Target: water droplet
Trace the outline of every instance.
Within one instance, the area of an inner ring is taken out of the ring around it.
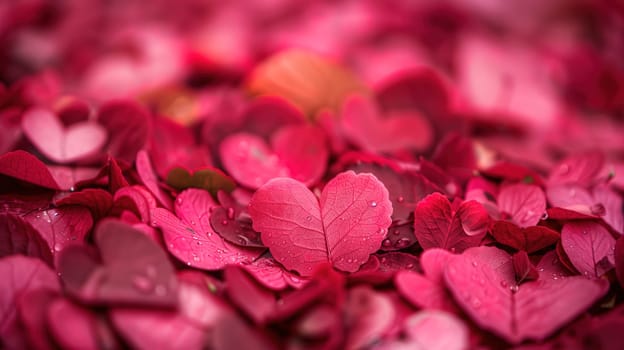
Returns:
[[[382,246],[387,248],[392,246],[392,243],[390,239],[384,239],[382,243]]]
[[[57,243],[54,246],[54,250],[57,252],[61,251],[62,247],[61,244]]]
[[[539,268],[538,270],[539,272],[543,272],[544,270],[544,268]]]
[[[547,220],[548,218],[548,213],[546,212],[544,212],[541,217],[541,220]]]
[[[405,248],[409,246],[411,244],[411,240],[407,238],[402,238],[398,240],[397,240],[395,244],[395,247],[399,249]]]
[[[72,185],[69,189],[70,192],[74,192],[75,191],[75,187],[73,186]]]
[[[193,261],[198,262],[200,261],[200,258],[198,256],[194,255],[193,257]]]
[[[410,263],[408,263],[405,267],[408,269],[412,269],[414,266],[414,264]]]
[[[144,276],[140,276],[135,276],[132,281],[133,286],[138,290],[144,293],[151,293],[154,287],[152,280]]]
[[[237,243],[240,245],[245,246],[248,244],[248,239],[246,237],[239,235],[237,239]]]
[[[395,235],[399,235],[400,234],[400,230],[394,230],[393,233]]]
[[[212,231],[211,233],[210,231],[205,234],[209,237],[213,236],[212,235]]]
[[[398,203],[399,202],[400,203],[404,202],[404,197],[400,196],[397,198]]]
[[[189,261],[187,261],[186,264],[187,266],[191,266],[191,262]]]
[[[306,221],[311,221],[312,217],[311,216],[307,216],[306,219]]]
[[[200,241],[196,241],[196,245],[199,246],[201,246],[203,243]]]
[[[183,201],[182,197],[177,197],[176,199],[176,203],[178,204],[182,204],[183,202]]]
[[[157,270],[155,266],[151,265],[147,265],[146,268],[146,272],[147,276],[152,278],[156,277],[157,273]]]
[[[301,282],[300,281],[300,279],[296,276],[291,276],[290,278],[292,282],[297,283]]]
[[[377,202],[376,201],[372,201],[370,204],[371,207],[376,207],[377,206]]]
[[[351,263],[354,261],[351,259],[347,259],[347,263]]]
[[[58,212],[55,212],[54,215],[56,217],[60,215]]]
[[[380,228],[378,232],[379,232],[380,235],[385,235],[386,233],[386,229],[382,228]]]
[[[228,220],[224,220],[226,219],[222,220],[221,224],[223,225],[227,225],[228,224]]]
[[[478,266],[478,262],[476,261],[472,261],[472,263],[471,263],[473,267],[477,267]]]
[[[472,303],[473,307],[478,308],[482,305],[481,301],[477,298],[474,298],[472,301]]]
[[[152,226],[157,226],[157,221],[152,221],[151,225],[152,223]]]
[[[235,213],[234,208],[231,207],[227,209],[227,216],[230,220],[234,219],[234,217]]]
[[[517,284],[514,284],[509,287],[509,288],[512,293],[514,293],[518,292],[519,287],[518,286]]]
[[[508,287],[508,283],[504,280],[503,279],[500,283],[500,284],[503,288],[507,288]]]
[[[162,285],[157,285],[155,288],[155,294],[159,296],[164,296],[167,294],[167,290],[166,286]]]

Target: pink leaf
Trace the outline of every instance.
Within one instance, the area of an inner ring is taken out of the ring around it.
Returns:
[[[189,266],[210,270],[218,270],[229,264],[249,263],[261,254],[262,250],[256,249],[247,249],[233,245],[225,241],[213,231],[209,221],[210,209],[217,206],[209,192],[197,189],[188,189],[179,194],[175,202],[175,215],[167,210],[158,207],[152,211],[153,225],[162,229],[164,240],[170,253]]]
[[[477,246],[485,235],[489,221],[489,217],[482,205],[474,201],[463,202],[455,211],[447,198],[439,193],[433,193],[422,200],[415,209],[414,233],[421,246],[425,249],[437,247],[460,252],[470,247]]]
[[[614,251],[616,242],[607,229],[595,222],[589,221],[583,221],[581,222],[572,222],[566,223],[563,227],[561,235],[561,242],[566,254],[576,269],[585,276],[597,277],[601,276],[613,268],[615,264],[614,257]]]
[[[101,189],[94,189],[88,188],[81,191],[62,195],[57,195],[53,200],[54,205],[59,206],[67,206],[72,205],[87,207],[95,218],[100,218],[105,216],[111,208],[113,204],[113,198],[109,192]]]
[[[398,272],[395,277],[395,284],[399,293],[412,304],[417,307],[428,309],[434,309],[447,311],[455,313],[458,311],[451,297],[447,291],[444,282],[444,268],[449,261],[455,256],[444,249],[432,248],[424,252],[421,257],[421,263],[424,271],[424,275],[407,270],[403,270]]]
[[[154,172],[148,153],[144,150],[142,150],[137,153],[136,162],[136,168],[140,178],[143,183],[165,208],[170,209],[174,206],[173,205],[170,197],[160,188],[158,179]]]
[[[56,208],[38,211],[34,211],[24,216],[24,219],[33,226],[47,243],[51,251],[58,252],[68,245],[75,243],[83,243],[87,234],[89,233],[93,225],[93,220],[90,211],[84,207],[74,206],[68,206],[64,207]]]
[[[558,232],[544,226],[534,226],[521,228],[510,222],[506,221],[495,221],[491,227],[491,234],[496,241],[517,250],[523,250],[529,253],[535,252],[554,244],[559,240],[560,236]]]
[[[519,286],[516,284],[511,256],[496,247],[484,247],[470,248],[449,262],[445,270],[445,280],[456,301],[464,310],[480,327],[490,330],[512,343],[518,343],[526,339],[543,340],[581,313],[607,292],[609,284],[604,280],[590,280],[580,277],[541,278],[536,281],[527,282]]]
[[[543,191],[538,187],[534,185],[520,184],[515,184],[501,188],[497,201],[502,217],[506,216],[519,226],[524,227],[533,226],[537,224],[544,214],[546,207],[546,200]]]
[[[168,306],[175,304],[178,287],[173,268],[166,254],[162,248],[141,232],[122,222],[110,219],[100,221],[95,233],[95,240],[100,252],[101,263],[85,248],[78,246],[70,246],[62,251],[58,260],[58,269],[69,291],[82,301],[87,303],[126,304]]]
[[[98,336],[96,326],[97,320],[95,315],[88,310],[69,301],[62,298],[58,298],[49,305],[48,312],[48,323],[50,332],[61,347],[69,349],[75,349],[94,350],[99,349]]]
[[[342,128],[350,140],[364,150],[376,153],[385,153],[398,151],[406,149],[421,151],[429,148],[433,140],[433,130],[427,119],[415,111],[392,112],[382,117],[373,102],[365,98],[356,95],[348,99],[343,107],[342,120]]]
[[[260,232],[263,243],[270,249],[273,256],[287,268],[294,270],[305,276],[309,276],[316,265],[329,261],[337,269],[353,272],[368,260],[369,255],[379,248],[391,222],[392,207],[386,188],[371,174],[359,174],[349,171],[338,175],[326,185],[319,201],[305,185],[295,180],[286,178],[274,179],[259,189],[252,198],[249,207],[254,229]]]
[[[53,265],[53,260],[50,247],[35,228],[22,218],[13,214],[7,213],[5,214],[0,214],[0,257],[17,254],[21,254],[39,258],[51,266]]]
[[[454,315],[440,311],[422,311],[413,315],[406,319],[404,327],[407,338],[407,342],[418,349],[437,350],[461,350],[469,348],[469,331],[467,325]]]
[[[257,324],[263,324],[271,316],[275,309],[276,298],[272,292],[257,284],[241,267],[233,266],[229,266],[224,269],[224,274],[226,285],[226,291],[232,302],[253,320]]]
[[[90,122],[83,122],[74,124],[67,128],[64,127],[59,119],[50,111],[43,109],[31,109],[25,113],[22,119],[22,128],[25,134],[41,153],[51,160],[58,163],[71,163],[77,161],[88,159],[98,154],[106,142],[107,138],[107,133],[105,129],[96,123]]]
[[[115,157],[130,163],[134,161],[139,150],[146,146],[151,129],[149,116],[145,110],[136,102],[119,100],[107,102],[100,107],[96,120],[106,128],[110,137],[106,147],[109,153]]]
[[[298,289],[305,285],[307,279],[302,278],[286,270],[272,258],[259,258],[252,263],[247,265],[242,266],[259,282],[266,287],[273,290],[283,290],[289,286]]]
[[[271,179],[278,177],[290,177],[309,185],[316,183],[324,173],[329,155],[326,138],[321,129],[307,125],[285,126],[272,135],[270,149],[263,139],[255,135],[247,133],[239,133],[229,136],[221,143],[220,150],[221,159],[225,168],[231,176],[243,185],[255,190]]]
[[[548,181],[549,186],[571,184],[577,184],[583,186],[588,186],[592,184],[602,168],[605,162],[604,155],[599,152],[587,152],[581,154],[569,156],[554,167],[551,171]]]
[[[375,291],[369,286],[362,286],[353,287],[347,294],[345,305],[345,322],[347,326],[347,336],[345,349],[358,349],[367,348],[380,339],[389,329],[394,324],[395,312],[394,307],[391,301],[387,296]]]
[[[513,253],[512,260],[513,267],[517,283],[521,283],[525,281],[535,280],[539,278],[539,273],[537,269],[533,265],[529,259],[527,252],[523,250]]]
[[[19,151],[9,152],[0,156],[0,174],[46,188],[57,190],[60,187],[45,164],[36,157],[29,153],[24,151],[18,150]]]
[[[47,265],[37,258],[26,257],[19,255],[14,255],[0,259],[0,297],[0,337],[3,341],[3,345],[9,348],[24,348],[24,339],[21,339],[21,332],[18,327],[16,302],[19,295],[28,291],[42,288],[54,291],[60,292],[60,285],[55,272],[50,269]]]

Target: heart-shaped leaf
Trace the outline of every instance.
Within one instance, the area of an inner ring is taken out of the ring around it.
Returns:
[[[263,139],[255,135],[247,133],[237,133],[226,138],[220,145],[220,153],[223,166],[233,178],[243,185],[255,190],[271,179],[278,177],[290,177],[309,185],[316,183],[321,177],[325,171],[329,154],[325,135],[321,129],[310,125],[293,125],[284,127],[272,135],[270,149]]]
[[[226,264],[238,264],[251,262],[262,253],[263,249],[248,249],[233,245],[225,241],[213,231],[209,220],[211,208],[218,206],[207,191],[196,189],[188,189],[179,194],[175,202],[175,215],[169,211],[161,208],[154,209],[151,214],[154,226],[161,228],[163,232],[163,238],[170,253],[189,266],[210,270],[222,269]]]
[[[509,219],[520,227],[527,227],[536,225],[545,213],[546,207],[546,199],[544,193],[538,186],[525,184],[516,184],[503,187],[500,192],[497,200],[502,219]]]
[[[379,248],[391,222],[392,207],[387,190],[372,174],[359,174],[349,171],[340,174],[327,183],[319,200],[303,183],[287,178],[273,179],[256,191],[249,204],[249,212],[252,218],[253,228],[261,234],[262,241],[270,250],[274,257],[288,269],[294,270],[305,276],[309,276],[317,265],[327,261],[339,270],[353,272],[368,260],[369,255]]]
[[[355,95],[349,98],[343,107],[342,118],[342,127],[347,137],[362,149],[374,153],[389,153],[407,149],[421,151],[427,149],[433,140],[434,132],[427,119],[415,111],[405,112],[392,112],[382,117],[373,102],[363,97]]]
[[[52,161],[59,163],[69,163],[86,159],[98,154],[106,142],[107,138],[107,133],[105,129],[96,123],[90,122],[83,122],[74,124],[67,128],[64,127],[59,119],[50,111],[43,109],[32,109],[25,113],[22,119],[22,129],[31,142],[36,146],[39,151]]]
[[[34,211],[24,216],[24,219],[38,231],[41,236],[48,244],[50,251],[57,253],[70,244],[84,242],[85,238],[90,231],[93,225],[93,220],[89,210],[83,207],[75,206],[61,207]]]
[[[59,256],[58,263],[58,269],[68,289],[82,301],[87,303],[126,304],[168,306],[175,305],[177,294],[177,283],[172,265],[163,249],[143,233],[122,222],[110,219],[100,221],[95,233],[95,240],[100,252],[101,264],[92,253],[80,246],[72,246],[63,250]]]
[[[183,167],[175,167],[168,172],[166,183],[179,190],[182,190],[188,188],[200,188],[209,191],[215,199],[219,190],[230,192],[236,187],[235,182],[217,168],[208,168],[196,169],[191,173]]]
[[[467,201],[460,204],[455,203],[451,204],[445,196],[439,193],[434,193],[424,198],[416,207],[414,223],[414,233],[420,244],[424,249],[435,248],[437,247],[460,252],[468,248],[479,245],[485,234],[489,223],[489,216],[481,204],[475,201]]]
[[[543,340],[574,318],[607,292],[609,284],[606,280],[589,280],[580,276],[551,278],[547,275],[536,280],[517,286],[511,256],[499,248],[482,246],[469,249],[447,263],[444,275],[446,283],[458,304],[478,325],[495,333],[512,343],[518,343],[526,339]]]
[[[523,228],[519,227],[512,223],[507,221],[495,221],[492,226],[490,232],[496,241],[503,244],[518,250],[523,250],[529,253],[536,252],[557,242],[560,236],[559,233],[545,226],[534,226]]]
[[[580,222],[570,222],[565,224],[562,230],[561,237],[561,242],[566,254],[576,269],[585,276],[599,277],[610,270],[615,266],[614,255],[614,251],[616,242],[612,235],[601,225],[595,222],[589,221],[582,221]]]

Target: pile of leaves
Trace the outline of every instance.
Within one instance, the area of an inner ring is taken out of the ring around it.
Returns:
[[[302,4],[297,1],[180,2],[179,8],[157,2],[149,9],[130,1],[17,1],[0,9],[0,346],[9,349],[468,349],[624,349],[624,208],[624,67],[618,58],[624,57],[624,10],[595,1],[508,1],[504,6],[480,1],[419,2],[345,1]]]

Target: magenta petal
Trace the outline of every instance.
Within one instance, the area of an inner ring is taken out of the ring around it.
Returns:
[[[271,316],[275,309],[276,301],[275,296],[272,292],[257,284],[242,268],[234,266],[229,266],[225,268],[224,274],[227,292],[233,304],[237,306],[244,312],[257,324],[262,324]]]
[[[307,279],[300,277],[295,274],[285,270],[281,265],[271,258],[258,258],[250,264],[244,265],[243,266],[256,280],[266,287],[273,290],[283,290],[289,286],[297,289],[303,287],[307,281]]]
[[[93,225],[93,220],[90,212],[87,208],[76,206],[67,206],[39,211],[34,211],[24,216],[24,219],[34,227],[48,244],[51,251],[58,252],[68,245],[76,243],[80,243],[84,242],[85,238],[90,231]]]
[[[561,237],[562,246],[570,260],[576,269],[585,276],[598,278],[610,270],[615,266],[614,250],[616,242],[612,235],[601,225],[595,222],[589,221],[584,221],[580,222],[570,222],[565,224],[562,230]]]
[[[509,215],[513,222],[522,227],[533,226],[537,224],[544,214],[546,207],[546,199],[544,193],[538,186],[523,184],[516,184],[504,187],[500,191],[497,200],[500,212]]]
[[[179,194],[175,202],[175,209],[177,216],[165,209],[157,208],[152,211],[152,224],[162,229],[164,241],[170,253],[189,266],[210,270],[218,270],[229,264],[249,263],[261,254],[263,250],[255,249],[248,249],[233,245],[225,241],[213,231],[209,221],[210,209],[217,206],[209,192],[198,189],[188,189]]]
[[[520,285],[516,285],[511,256],[497,248],[483,246],[469,249],[449,262],[445,270],[445,280],[456,301],[478,325],[495,333],[512,343],[518,343],[526,339],[543,340],[585,310],[607,292],[609,284],[604,280],[591,280],[581,277],[562,277],[555,279],[541,279]]]
[[[255,230],[261,232],[262,241],[271,251],[276,260],[282,263],[288,269],[294,270],[305,276],[309,276],[316,265],[329,261],[337,269],[353,272],[368,260],[369,255],[379,248],[391,222],[392,207],[386,188],[371,174],[356,174],[350,171],[338,175],[326,185],[319,201],[305,185],[295,180],[286,178],[274,179],[256,191],[249,205],[249,210]]]

